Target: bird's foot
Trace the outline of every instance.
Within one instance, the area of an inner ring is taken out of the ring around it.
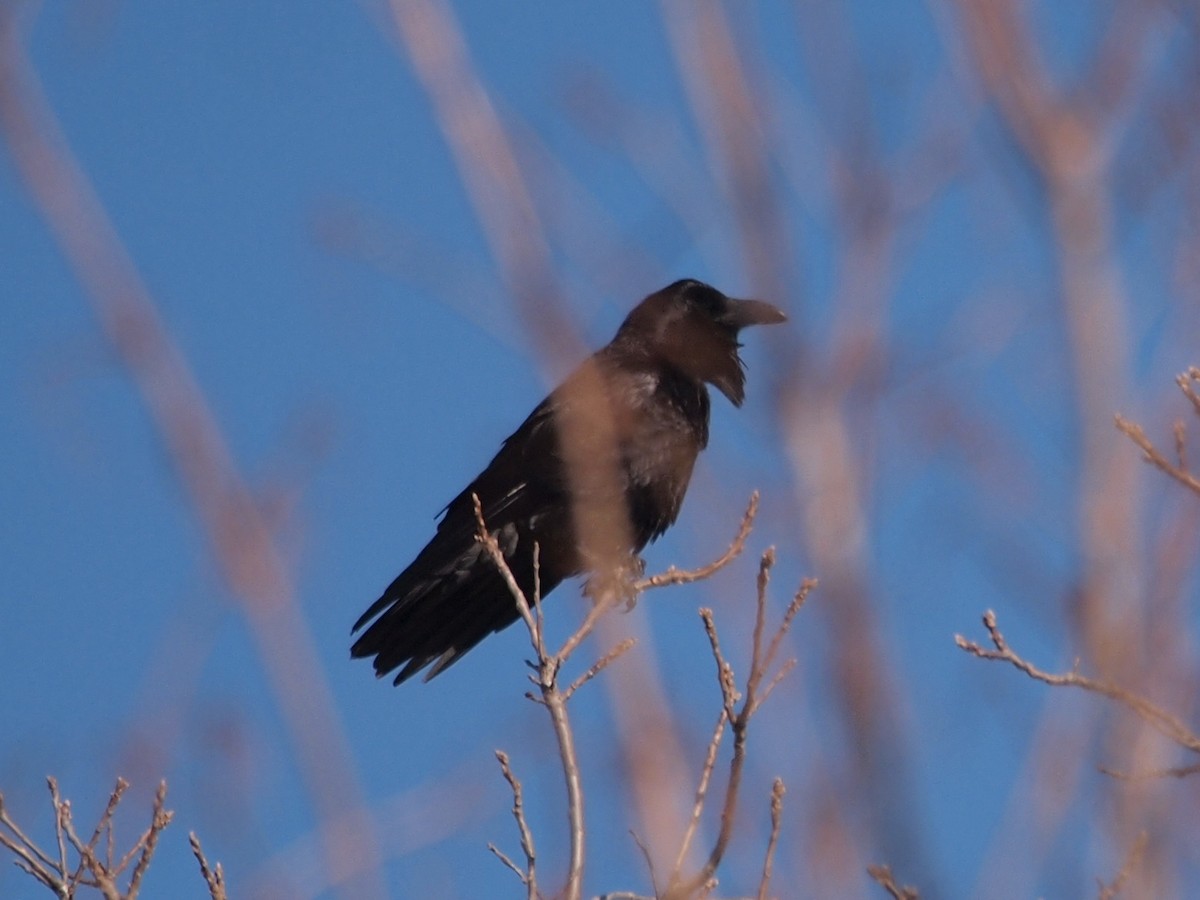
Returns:
[[[645,560],[636,555],[629,555],[621,560],[619,564],[600,572],[593,574],[585,583],[583,593],[595,604],[615,605],[621,603],[624,612],[629,612],[635,607],[639,594],[636,585],[644,575],[646,568]]]

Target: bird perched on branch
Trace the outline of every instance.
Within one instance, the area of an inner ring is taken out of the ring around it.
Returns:
[[[600,580],[636,566],[638,553],[675,522],[699,452],[707,445],[710,409],[707,385],[713,385],[737,407],[744,401],[745,367],[738,353],[741,328],[786,321],[784,313],[766,302],[731,298],[697,280],[680,280],[645,298],[627,317],[611,342],[579,366],[507,439],[485,470],[448,504],[432,540],[355,623],[353,633],[365,628],[352,645],[352,657],[372,657],[379,678],[398,669],[397,685],[428,666],[425,681],[437,675],[490,634],[504,628],[519,618],[515,599],[477,535],[476,496],[488,531],[494,536],[518,585],[532,602],[535,583],[544,597],[564,579],[585,572]]]

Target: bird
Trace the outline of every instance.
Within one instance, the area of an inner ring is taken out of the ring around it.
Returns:
[[[437,676],[485,638],[518,620],[519,614],[513,593],[479,537],[480,519],[495,540],[514,579],[531,603],[536,589],[542,598],[570,576],[591,575],[600,584],[638,570],[641,551],[676,521],[699,453],[709,443],[710,384],[738,408],[745,399],[745,365],[739,354],[739,333],[747,326],[785,322],[785,313],[765,301],[732,298],[702,281],[683,278],[645,297],[626,317],[611,341],[578,366],[510,435],[484,470],[443,509],[434,536],[353,625],[352,658],[371,658],[379,679],[397,670],[395,686],[425,669],[425,682]],[[591,581],[585,591],[597,598]]]

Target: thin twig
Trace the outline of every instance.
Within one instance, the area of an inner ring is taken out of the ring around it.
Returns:
[[[704,807],[711,778],[719,748],[729,719],[727,708],[723,705],[709,743],[696,794],[692,813],[685,831],[672,873],[672,880],[678,879],[698,826]]]
[[[194,832],[189,832],[189,841],[193,854],[199,864],[202,875],[208,887],[211,900],[227,900],[227,893],[224,878],[223,868],[219,862],[214,866],[210,867],[209,863],[203,852],[199,838]]]
[[[773,546],[764,551],[761,558],[756,583],[756,606],[755,621],[752,636],[752,649],[750,673],[747,683],[747,694],[748,700],[754,696],[763,674],[762,663],[762,640],[766,614],[766,596],[769,583],[770,571],[775,562],[775,552]]]
[[[800,586],[786,610],[780,626],[773,635],[763,662],[764,669],[769,670],[773,665],[780,645],[784,637],[790,629],[792,622],[806,601],[809,595],[818,585],[818,580],[814,578],[805,578]]]
[[[1200,763],[1187,766],[1163,768],[1139,772],[1127,772],[1103,766],[1098,767],[1100,772],[1104,774],[1119,780],[1130,781],[1154,780],[1168,778],[1185,778],[1200,772]]]
[[[636,638],[630,637],[620,642],[574,681],[563,693],[565,700],[569,700],[577,689],[591,680],[619,657],[636,645]]]
[[[1058,674],[1046,672],[1022,657],[1010,648],[998,627],[995,613],[989,609],[982,618],[995,649],[988,649],[959,635],[954,636],[957,646],[977,657],[1008,662],[1032,678],[1054,686],[1074,686],[1109,698],[1125,706],[1150,726],[1189,751],[1200,752],[1200,737],[1190,730],[1176,717],[1150,701],[1111,682],[1090,678],[1079,673],[1077,665],[1069,672]]]
[[[64,816],[69,817],[69,805],[62,800],[59,792],[57,780],[51,776],[47,776],[47,783],[55,813],[55,832],[59,855],[59,869],[64,879],[68,877],[66,842],[64,831]],[[76,881],[80,873],[78,868],[71,880]]]
[[[165,808],[167,788],[166,780],[161,780],[154,799],[151,825],[138,843],[143,848],[134,868],[126,895],[127,900],[135,900],[140,889],[142,880],[154,854],[159,837],[164,829],[169,825],[173,817],[173,813]],[[118,873],[123,870],[133,852],[132,849],[115,872]]]
[[[757,607],[751,656],[752,664],[746,683],[744,695],[739,692],[732,667],[723,654],[712,610],[704,607],[700,612],[716,665],[722,698],[722,714],[712,741],[690,823],[664,896],[670,898],[701,896],[715,886],[715,873],[723,858],[732,834],[745,762],[747,732],[752,717],[783,676],[794,667],[794,659],[785,663],[760,695],[758,691],[775,656],[782,638],[815,582],[805,581],[795,596],[764,652],[762,644],[765,627],[765,608],[770,569],[774,562],[774,552],[768,549],[761,558],[757,584]],[[721,809],[718,836],[703,866],[688,879],[681,876],[682,862],[689,848],[703,806],[717,746],[727,721],[733,734],[734,744],[725,794]],[[778,835],[773,833],[771,854]],[[782,782],[777,782],[778,791],[782,792]],[[766,870],[769,877],[770,855]]]
[[[476,538],[485,548],[505,583],[516,604],[518,611],[530,634],[534,649],[541,657],[542,649],[541,630],[531,611],[530,605],[523,590],[517,582],[500,548],[495,534],[488,531],[484,520],[480,498],[473,492],[471,496],[478,530]]]
[[[585,831],[584,826],[583,791],[573,732],[567,715],[565,699],[553,681],[543,686],[543,699],[550,714],[563,766],[567,789],[570,836],[569,863],[567,881],[563,893],[565,900],[580,900],[584,862]]]
[[[1130,438],[1142,450],[1144,459],[1195,493],[1200,494],[1200,479],[1182,464],[1176,465],[1158,450],[1145,434],[1141,427],[1117,414],[1114,419],[1117,429]],[[1177,456],[1183,457],[1178,445],[1179,439],[1177,434]]]
[[[692,895],[716,886],[713,876],[731,837],[745,757],[745,732],[751,715],[793,664],[789,662],[769,683],[762,697],[754,697],[783,635],[807,593],[807,586],[796,596],[764,655],[761,641],[765,622],[766,575],[774,561],[773,551],[766,551],[761,562],[758,583],[759,606],[747,700],[740,713],[735,709],[742,696],[736,685],[733,670],[722,654],[711,610],[700,610],[717,664],[722,694],[722,712],[703,772],[695,809],[666,894],[672,896]],[[565,706],[578,688],[589,681],[631,647],[632,640],[621,641],[564,690],[558,687],[558,673],[566,660],[590,634],[599,620],[625,595],[624,591],[599,590],[583,622],[555,654],[546,652],[541,618],[537,547],[534,560],[535,595],[532,607],[502,551],[495,534],[488,530],[479,497],[472,495],[478,538],[502,577],[527,628],[537,660],[535,680],[541,695],[526,694],[549,710],[566,783],[570,841],[570,860],[563,895],[567,900],[579,900],[584,860],[583,792],[573,734]],[[728,722],[734,722],[735,747],[721,817],[720,834],[706,864],[685,884],[678,875],[702,811],[721,735]],[[665,572],[627,585],[633,597],[650,588],[691,582],[708,577],[741,554],[756,514],[759,496],[756,491],[751,497],[738,532],[727,551],[712,564],[686,572],[672,567]],[[498,858],[524,878],[521,869],[495,847],[489,847]]]
[[[527,874],[503,851],[498,848],[494,843],[488,842],[487,847],[490,852],[504,865],[516,874],[523,884],[527,886],[529,885]]]
[[[656,873],[653,859],[648,846],[635,831],[631,830],[630,833],[636,845],[641,853],[646,864],[655,898],[659,896]]]
[[[1147,831],[1142,831],[1134,841],[1113,880],[1109,885],[1100,880],[1097,900],[1112,900],[1118,896],[1125,886],[1134,870],[1140,863],[1149,843],[1149,835]]]
[[[534,615],[524,592],[518,583],[499,546],[495,535],[488,531],[478,496],[473,494],[472,498],[478,527],[477,538],[484,546],[506,585],[528,630],[537,661],[536,682],[541,693],[540,701],[548,710],[558,746],[566,786],[570,840],[568,872],[562,894],[565,900],[580,900],[585,853],[583,793],[573,732],[566,709],[567,696],[558,688],[558,671],[570,650],[579,644],[603,611],[601,601],[595,605],[580,630],[556,655],[546,653],[540,620],[540,598],[535,595],[534,602],[539,608],[539,616]],[[508,859],[497,853],[503,861]],[[532,849],[532,837],[528,846]]]
[[[894,900],[919,900],[919,892],[913,887],[897,885],[889,866],[885,865],[872,865],[867,867],[868,875],[885,889]]]
[[[1185,396],[1190,402],[1196,415],[1200,417],[1200,394],[1195,390],[1195,385],[1200,382],[1200,368],[1193,366],[1183,373],[1176,377],[1176,382]]]
[[[765,856],[762,875],[757,896],[758,900],[766,900],[772,874],[774,854],[777,846],[781,826],[783,797],[786,791],[782,779],[777,777],[774,781],[772,786],[770,807],[771,819],[771,831]]]
[[[526,867],[524,871],[518,867],[505,855],[489,843],[489,848],[504,862],[516,872],[526,886],[529,900],[535,900],[539,896],[536,881],[536,856],[532,835],[524,814],[523,791],[522,784],[511,770],[509,758],[503,751],[497,750],[495,754],[505,779],[509,785],[513,796],[512,812],[518,828],[522,850],[526,859]]]
[[[673,566],[661,573],[641,579],[634,584],[634,591],[638,593],[664,586],[685,584],[706,579],[736,559],[743,551],[757,513],[760,495],[758,491],[753,491],[736,535],[726,551],[719,558],[708,564],[692,570],[681,570]]]
[[[5,808],[3,795],[0,793],[0,845],[8,849],[18,857],[14,863],[58,895],[62,896],[65,892],[64,882],[65,872],[60,870],[55,872],[55,863],[35,844],[29,838],[8,814]],[[7,829],[15,838],[9,836],[3,829]]]
[[[363,805],[363,791],[351,764],[353,755],[332,700],[332,693],[272,525],[238,467],[219,423],[90,181],[73,154],[14,23],[10,4],[0,4],[0,133],[21,180],[96,312],[102,331],[119,356],[148,411],[223,577],[237,599],[253,636],[319,819],[324,821]],[[368,859],[369,881],[339,891],[339,897],[384,897],[376,835],[361,829],[354,836],[358,855]],[[336,872],[344,858],[342,843],[333,840],[322,848],[325,871]]]

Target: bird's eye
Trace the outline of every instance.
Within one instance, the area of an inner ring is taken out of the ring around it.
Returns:
[[[697,283],[692,285],[687,293],[687,297],[690,305],[710,318],[718,318],[726,309],[726,299],[722,293],[707,285]]]

